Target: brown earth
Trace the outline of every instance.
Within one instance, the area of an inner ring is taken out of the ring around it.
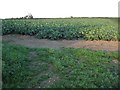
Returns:
[[[103,40],[95,41],[97,40],[92,41],[78,40],[52,40],[42,39],[38,39],[33,36],[23,35],[13,34],[9,34],[11,35],[6,35],[2,36],[2,40],[5,41],[15,44],[17,44],[25,46],[32,48],[60,48],[65,47],[80,48],[87,48],[95,50],[99,50],[112,51],[118,51],[118,49],[120,42],[116,41],[101,41]],[[119,50],[120,52],[120,49]]]

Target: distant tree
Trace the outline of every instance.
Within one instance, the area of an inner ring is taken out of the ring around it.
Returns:
[[[30,13],[23,18],[28,19],[32,19],[33,17],[34,16]]]
[[[73,16],[70,16],[70,18],[73,18]]]

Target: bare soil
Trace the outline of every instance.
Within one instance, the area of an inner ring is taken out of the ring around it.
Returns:
[[[25,46],[32,48],[61,48],[65,47],[78,48],[88,48],[94,50],[99,50],[112,51],[120,51],[120,49],[118,50],[118,48],[120,44],[120,42],[116,41],[105,41],[101,40],[97,41],[96,40],[92,41],[78,40],[54,40],[42,39],[38,39],[33,36],[23,35],[13,34],[9,34],[11,35],[6,35],[2,36],[2,40],[5,41],[15,44],[17,44]]]

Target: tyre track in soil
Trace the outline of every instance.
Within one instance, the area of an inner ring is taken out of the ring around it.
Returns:
[[[28,59],[30,62],[29,66],[27,67],[31,70],[38,70],[37,76],[36,74],[32,77],[31,81],[28,82],[33,82],[35,80],[40,80],[38,79],[45,75],[48,75],[50,77],[48,79],[41,81],[37,82],[37,84],[33,85],[30,84],[32,83],[28,84],[28,88],[49,88],[49,86],[53,84],[58,81],[59,81],[59,76],[55,73],[53,72],[54,68],[51,63],[50,65],[49,63],[38,60],[39,59],[37,53],[38,52],[32,51],[30,53],[29,51]],[[41,72],[37,69],[42,65],[44,64],[48,65],[48,70],[46,70]],[[53,75],[50,75],[51,74]]]
[[[11,35],[6,35],[2,36],[2,40],[5,41],[9,42],[13,44],[16,44],[26,46],[30,48],[52,48],[59,49],[64,47],[65,48],[69,48],[67,47],[74,48],[88,48],[93,50],[97,50],[112,51],[120,51],[120,48],[117,48],[120,46],[120,42],[116,41],[105,41],[101,40],[97,41],[96,40],[92,41],[78,40],[54,40],[42,39],[38,39],[33,36],[23,35],[13,34],[9,34]]]

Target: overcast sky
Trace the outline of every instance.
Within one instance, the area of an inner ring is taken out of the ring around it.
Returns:
[[[31,13],[34,17],[39,18],[46,18],[63,17],[71,17],[69,16],[78,17],[118,17],[118,1],[120,0],[0,0],[0,18],[3,18],[22,17],[28,14],[29,13]]]

